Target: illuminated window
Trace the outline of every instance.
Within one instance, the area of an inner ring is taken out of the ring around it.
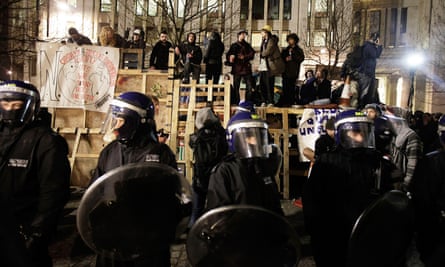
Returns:
[[[185,14],[185,8],[184,10],[186,0],[178,0],[177,15],[179,18],[183,18]]]
[[[112,0],[101,0],[100,3],[100,11],[103,12],[111,12],[112,10]]]
[[[148,16],[157,16],[157,12],[158,4],[157,5],[156,0],[149,0],[148,7]]]
[[[136,3],[136,15],[138,16],[142,16],[144,13],[144,1],[142,0],[137,0]]]

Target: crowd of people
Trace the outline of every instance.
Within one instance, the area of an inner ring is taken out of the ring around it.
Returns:
[[[445,115],[419,112],[412,114],[402,109],[381,104],[373,89],[373,81],[359,78],[359,83],[366,82],[366,86],[359,85],[356,109],[339,110],[336,117],[328,120],[325,126],[327,134],[317,140],[315,150],[304,152],[314,162],[304,189],[302,201],[305,225],[311,237],[312,252],[317,266],[347,266],[350,259],[348,247],[354,226],[365,210],[387,193],[396,190],[403,193],[412,204],[412,230],[408,239],[413,241],[425,266],[443,266],[445,262],[445,200]],[[67,141],[51,129],[41,112],[39,90],[31,84],[21,81],[5,81],[0,84],[0,202],[4,215],[0,229],[0,266],[52,266],[48,248],[64,206],[69,198],[70,170]],[[207,106],[197,117],[196,128],[211,138],[219,138],[219,145],[199,147],[199,135],[192,145],[195,156],[193,184],[192,210],[180,209],[165,234],[173,241],[178,220],[191,213],[189,230],[203,213],[224,206],[241,204],[261,207],[279,216],[283,216],[279,191],[275,177],[280,168],[282,158],[281,149],[271,141],[267,122],[258,118],[252,99],[239,100],[240,81],[245,80],[250,97],[256,88],[253,81],[251,65],[255,52],[245,40],[247,32],[242,29],[226,54],[226,64],[231,66],[234,79],[235,101],[239,102],[237,110],[224,129],[217,115]],[[129,91],[121,94],[112,101],[101,131],[108,143],[101,151],[90,186],[103,181],[99,179],[125,165],[148,162],[160,164],[176,173],[177,165],[175,154],[165,143],[165,133],[156,129],[157,99],[138,92]],[[304,54],[298,46],[298,35],[292,34],[287,36],[288,47],[281,51],[269,25],[262,27],[262,38],[259,67],[259,82],[262,100],[266,104],[293,105],[294,101],[273,102],[274,79],[278,75],[283,75],[284,95],[293,95]],[[207,50],[204,54],[196,43],[196,34],[189,33],[185,42],[175,48],[175,53],[184,60],[184,82],[199,78],[201,60],[211,66],[206,74],[207,82],[219,82],[224,47],[219,33],[212,33]],[[97,266],[135,266],[170,267],[170,252],[168,244],[161,244],[156,255],[142,250],[127,252],[133,257],[105,257],[98,251]],[[332,98],[331,82],[327,78],[327,70],[320,69],[315,72],[307,71],[305,82],[297,94],[306,102]],[[101,45],[121,46],[129,44],[109,27],[104,27],[99,39]],[[359,73],[373,79],[372,70],[381,51],[378,42],[378,35],[374,34],[364,48],[373,50],[367,72]],[[171,190],[176,206],[186,206],[191,200],[185,201],[177,184],[173,182]],[[83,45],[92,43],[88,38],[70,28],[71,39],[67,41]],[[165,53],[171,46],[164,31],[154,49]],[[164,68],[165,58],[154,55],[150,62],[154,68]],[[404,254],[390,255],[403,267],[410,255]],[[130,42],[136,46],[144,36],[135,36]],[[126,196],[140,200],[144,197],[127,192]],[[111,201],[106,203],[107,208],[117,209]],[[121,190],[129,190],[124,183],[118,185]],[[136,29],[134,35],[142,35],[141,30]],[[347,71],[344,76],[353,76],[352,71]],[[401,244],[407,249],[412,243]],[[95,216],[106,216],[96,211]],[[207,150],[206,156],[199,155]],[[131,199],[123,199],[132,204]]]

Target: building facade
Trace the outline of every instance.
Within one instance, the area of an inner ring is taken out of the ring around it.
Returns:
[[[248,40],[258,51],[261,40],[260,29],[266,24],[272,26],[273,32],[279,37],[281,46],[286,47],[286,34],[295,33],[300,37],[300,45],[305,52],[306,58],[301,72],[323,66],[332,70],[330,79],[338,79],[335,73],[335,67],[340,67],[346,55],[354,45],[363,43],[372,32],[379,32],[384,51],[378,60],[376,73],[381,101],[388,104],[407,108],[410,92],[414,92],[411,108],[432,112],[445,112],[444,74],[445,70],[445,20],[442,15],[445,10],[445,3],[441,0],[418,1],[414,0],[296,0],[177,0],[171,1],[149,0],[48,0],[32,1],[28,0],[16,1],[8,0],[6,9],[2,9],[4,21],[0,34],[10,36],[14,33],[22,35],[22,39],[16,36],[8,39],[7,47],[10,52],[19,47],[23,48],[25,43],[31,47],[38,41],[57,42],[67,38],[68,27],[74,27],[95,42],[102,26],[109,25],[116,29],[119,34],[130,39],[133,28],[138,27],[145,30],[148,50],[155,43],[161,30],[167,30],[173,43],[178,43],[185,39],[185,34],[191,31],[197,33],[199,44],[205,48],[208,33],[215,30],[221,32],[226,46],[235,41],[239,30],[244,29],[249,32]],[[1,55],[2,69],[3,78],[20,78],[30,81],[35,73],[35,53],[30,53],[27,46],[23,57],[18,57],[11,53]],[[424,63],[409,57],[419,53],[423,54]]]

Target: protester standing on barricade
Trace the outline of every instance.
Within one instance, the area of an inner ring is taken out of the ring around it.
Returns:
[[[168,40],[168,36],[166,31],[162,31],[159,36],[159,40],[155,45],[150,56],[150,69],[167,70],[168,68],[169,55],[169,51],[172,46],[172,45]]]
[[[269,25],[265,25],[261,30],[262,39],[260,57],[260,63],[258,69],[260,73],[260,85],[263,98],[264,102],[264,105],[273,106],[274,104],[274,96],[275,76],[281,75],[285,69],[284,61],[281,57],[281,53],[278,44],[278,38],[276,35],[272,35],[272,27]]]
[[[252,69],[250,61],[254,58],[255,52],[249,43],[244,40],[248,34],[246,30],[240,30],[238,33],[238,40],[230,46],[229,50],[226,55],[226,64],[230,65],[232,68],[231,72],[233,76],[233,89],[231,92],[231,105],[238,105],[240,101],[240,84],[242,79],[246,85],[246,91],[245,100],[251,100],[251,93],[255,88],[253,82],[252,73]]]
[[[184,83],[190,83],[190,73],[192,73],[192,77],[198,84],[200,77],[201,71],[202,51],[200,47],[196,43],[196,34],[191,32],[187,34],[187,40],[175,48],[175,54],[180,55],[184,65],[184,72],[183,70],[184,77],[182,81]]]
[[[296,82],[298,78],[300,71],[300,65],[304,60],[304,53],[302,49],[298,46],[299,39],[298,34],[292,33],[287,36],[288,47],[282,50],[281,54],[283,59],[285,63],[285,70],[283,73],[283,94],[280,100],[278,105],[288,107],[295,104],[296,90]]]
[[[380,103],[379,97],[377,89],[376,78],[375,74],[377,62],[377,58],[379,58],[382,52],[383,48],[379,41],[380,39],[379,33],[375,32],[370,34],[370,39],[366,41],[363,45],[361,53],[362,56],[358,82],[359,84],[359,109],[363,108],[366,104],[373,103]]]
[[[222,56],[224,52],[224,45],[221,40],[221,35],[215,31],[211,33],[210,39],[204,57],[204,62],[206,65],[206,80],[207,84],[211,79],[213,82],[213,84],[218,84],[219,82],[222,71]]]
[[[63,208],[69,199],[70,173],[70,167],[68,159],[68,146],[64,138],[53,132],[46,122],[39,120],[38,115],[40,107],[40,95],[37,89],[31,84],[20,81],[10,81],[0,82],[0,203],[2,207],[2,228],[0,232],[0,266],[25,266],[52,267],[52,261],[48,253],[48,246],[54,233]]]

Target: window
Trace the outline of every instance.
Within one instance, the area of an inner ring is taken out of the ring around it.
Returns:
[[[268,14],[267,18],[273,20],[278,20],[279,18],[279,0],[268,0]]]
[[[369,21],[369,31],[370,29],[369,35],[370,33],[379,32],[380,34],[380,26],[381,12],[379,11],[372,11],[370,12]]]
[[[317,13],[326,13],[327,11],[327,0],[315,0],[314,11]]]
[[[148,7],[148,16],[157,16],[157,11],[158,5],[155,0],[149,0]]]
[[[68,0],[67,3],[69,5],[75,8],[77,8],[77,0]]]
[[[258,0],[257,2],[256,0],[252,7],[252,18],[257,20],[264,19],[264,0]]]
[[[240,11],[240,19],[247,20],[248,18],[249,2],[249,0],[241,0]]]
[[[406,33],[407,29],[407,14],[408,8],[402,8],[401,11],[401,19],[400,23],[401,23],[400,29],[400,33]]]
[[[136,3],[136,15],[139,16],[145,15],[144,14],[144,1],[142,0],[137,0]]]
[[[283,5],[283,19],[286,20],[291,20],[292,10],[292,1],[290,0],[284,0]]]
[[[100,3],[100,12],[111,12],[112,10],[112,0],[101,0]]]
[[[313,45],[317,47],[322,47],[326,46],[326,32],[324,31],[318,31],[313,33]]]
[[[398,12],[397,8],[391,8],[390,13],[390,19],[389,24],[390,22],[389,29],[389,45],[391,46],[395,46],[396,44],[396,38],[397,26]]]
[[[185,4],[186,0],[178,0],[177,12],[177,16],[180,18],[183,18],[185,14]]]

